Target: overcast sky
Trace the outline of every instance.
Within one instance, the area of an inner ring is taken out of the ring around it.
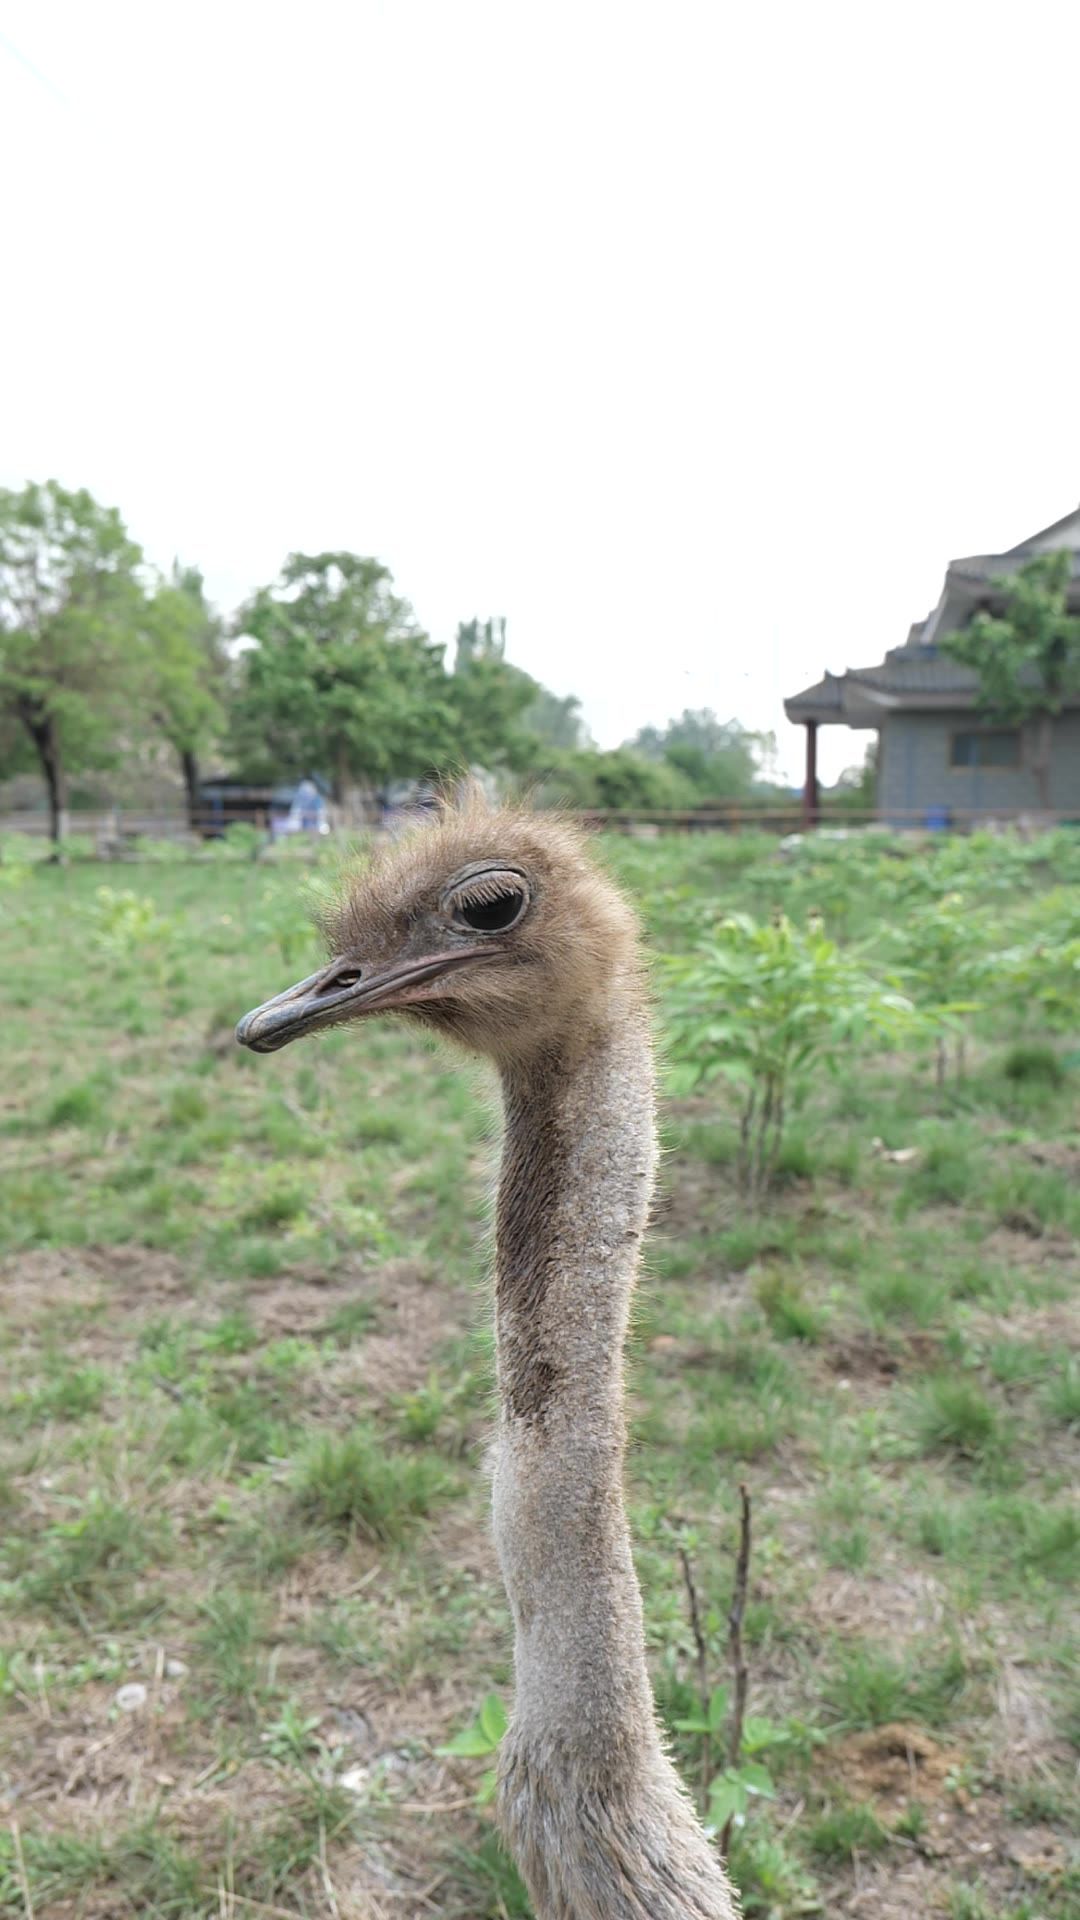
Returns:
[[[0,0],[0,153],[4,191],[0,485],[54,475],[117,505],[152,560],[196,562],[226,611],[276,572],[288,550],[347,547],[383,558],[430,633],[449,642],[460,617],[505,613],[512,657],[559,692],[575,691],[602,746],[692,704],[778,732],[785,770],[799,772],[802,734],[785,726],[780,700],[831,669],[876,661],[936,599],[949,557],[1009,547],[1080,500],[1080,375],[1076,251],[1080,8],[1066,4],[695,4],[690,0],[360,0],[287,6],[238,0]],[[823,731],[826,775],[860,758],[868,735]]]

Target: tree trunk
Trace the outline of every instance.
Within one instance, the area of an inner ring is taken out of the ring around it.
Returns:
[[[198,794],[198,764],[195,752],[188,748],[180,748],[179,753],[185,789],[187,814],[189,829],[194,833],[198,832],[200,823],[200,810]]]
[[[57,862],[61,857],[62,845],[69,830],[67,779],[63,764],[59,736],[54,717],[47,713],[29,711],[24,706],[22,716],[39,758],[48,793],[49,811],[49,833],[53,848],[52,859]]]
[[[1035,723],[1035,748],[1032,759],[1032,770],[1035,776],[1038,790],[1038,801],[1040,812],[1050,812],[1049,785],[1053,738],[1053,716],[1044,712]]]

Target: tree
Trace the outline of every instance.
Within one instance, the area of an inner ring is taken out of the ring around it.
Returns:
[[[193,830],[198,824],[198,757],[222,726],[225,664],[221,622],[206,600],[202,575],[197,569],[174,563],[170,580],[161,582],[148,601],[144,620],[149,651],[148,678],[150,709],[154,724],[177,752],[184,783],[189,823]]]
[[[458,733],[442,651],[419,629],[409,603],[395,593],[390,572],[377,561],[346,552],[292,554],[275,584],[260,590],[237,616],[236,631],[255,643],[241,656],[233,719],[237,754],[250,771],[270,777],[320,771],[330,778],[335,799],[342,801],[349,786],[424,773],[457,753]]]
[[[526,732],[541,745],[556,752],[585,750],[592,743],[582,716],[580,699],[574,695],[559,696],[533,679],[531,699],[522,712],[521,723]]]
[[[652,810],[677,809],[693,805],[693,791],[680,773],[663,760],[658,762],[624,745],[608,752],[584,751],[562,756],[554,769],[554,786],[560,801],[575,807],[623,810]]]
[[[1053,722],[1069,698],[1080,692],[1080,619],[1067,613],[1072,557],[1065,551],[1038,555],[1002,582],[1006,611],[1000,616],[978,612],[967,628],[943,639],[944,650],[977,673],[982,704],[989,716],[1006,723],[1032,726],[1034,750],[1031,766],[1037,781],[1040,807],[1049,810],[1049,778],[1053,739]]]
[[[125,725],[142,700],[145,658],[139,624],[145,598],[136,573],[142,557],[115,509],[101,507],[86,490],[72,492],[53,481],[0,492],[0,710],[18,723],[44,777],[48,792],[51,839],[58,851],[66,826],[68,774],[74,768],[106,765],[114,756]]]
[[[464,687],[474,670],[483,668],[492,687],[501,686],[509,731],[501,747],[497,739],[495,757],[519,769],[532,769],[552,752],[581,750],[587,740],[577,696],[557,696],[524,670],[506,661],[506,619],[500,617],[459,623],[456,639],[454,677]],[[491,761],[491,749],[471,756]]]
[[[827,796],[829,801],[853,812],[873,812],[876,804],[879,752],[878,741],[876,737],[869,747],[863,764],[847,768],[841,772]]]
[[[736,719],[722,723],[710,709],[687,710],[665,728],[645,727],[629,745],[652,760],[662,760],[686,778],[698,803],[745,799],[750,795],[758,775],[758,757],[769,750],[771,738],[746,731]]]

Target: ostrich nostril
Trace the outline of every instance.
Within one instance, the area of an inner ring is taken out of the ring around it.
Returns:
[[[343,991],[359,983],[363,977],[361,969],[345,969],[326,982],[321,991],[325,993]]]

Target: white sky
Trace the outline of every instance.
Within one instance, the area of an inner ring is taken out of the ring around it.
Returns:
[[[559,692],[575,691],[602,746],[692,704],[779,732],[782,766],[799,773],[802,731],[785,727],[780,700],[831,669],[872,662],[936,601],[948,557],[1008,547],[1080,499],[1077,213],[1080,10],[1074,2],[695,4],[693,0],[306,0],[304,7],[233,0],[0,0],[0,154],[4,191],[0,485],[55,475],[118,506],[153,560],[196,562],[225,610],[277,572],[287,550],[345,546],[383,558],[433,636],[450,641],[459,618],[505,612],[512,657]],[[820,742],[827,777],[860,757],[868,736],[829,728]]]

